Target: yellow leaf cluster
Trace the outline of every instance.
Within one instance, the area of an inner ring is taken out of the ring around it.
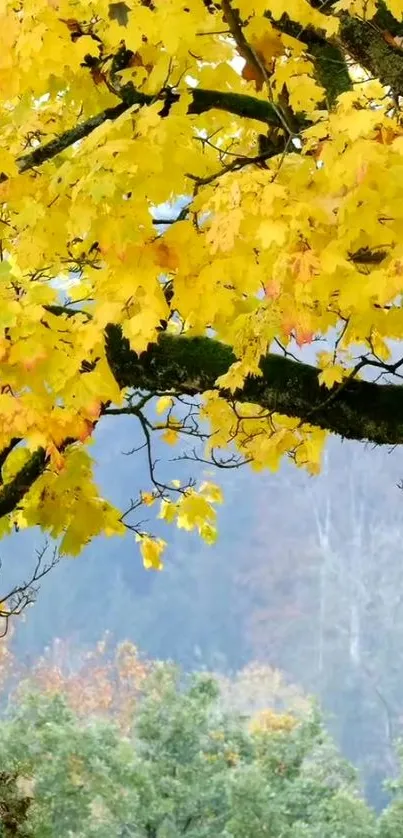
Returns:
[[[184,489],[176,502],[169,499],[162,499],[160,506],[159,518],[169,523],[175,522],[178,528],[189,531],[196,530],[207,544],[213,544],[217,538],[216,523],[217,514],[214,505],[223,501],[223,496],[220,487],[210,482],[203,482],[198,490],[192,488]]]
[[[233,440],[238,451],[256,472],[266,468],[276,472],[283,456],[291,452],[296,465],[307,468],[313,474],[319,472],[326,433],[318,428],[302,423],[297,419],[282,416],[276,413],[270,413],[252,404],[236,404],[235,409],[215,391],[206,394],[201,416],[210,423],[212,430],[207,449],[225,449],[229,438]]]
[[[162,558],[161,558],[166,546],[166,542],[162,539],[156,538],[145,534],[143,535],[137,535],[136,538],[140,545],[140,551],[143,561],[145,569],[162,570],[163,566]]]
[[[14,522],[20,529],[30,526],[39,526],[57,540],[61,536],[60,549],[61,554],[77,555],[92,538],[102,533],[108,536],[125,534],[125,528],[122,523],[119,511],[98,495],[97,489],[92,480],[92,464],[91,459],[85,450],[73,445],[64,458],[62,465],[58,460],[55,468],[44,472],[25,496],[20,508],[12,516]]]
[[[207,451],[235,449],[254,469],[276,469],[285,455],[312,473],[318,472],[325,435],[321,429],[235,400],[247,377],[258,376],[261,357],[272,349],[294,351],[320,339],[334,342],[334,349],[317,359],[319,380],[325,390],[344,384],[363,349],[388,361],[393,341],[402,337],[403,251],[403,125],[388,87],[375,79],[356,83],[328,109],[313,56],[304,42],[275,28],[285,14],[304,32],[312,29],[331,39],[338,33],[340,12],[370,19],[378,6],[371,0],[342,0],[326,15],[307,0],[238,0],[232,4],[255,63],[255,72],[238,66],[246,51],[238,32],[224,29],[215,5],[194,0],[129,0],[116,16],[107,0],[4,0],[0,5],[1,46],[0,76],[0,451],[20,440],[1,466],[5,488],[39,448],[45,454],[46,468],[2,527],[39,525],[62,542],[62,550],[76,554],[93,535],[124,532],[121,513],[99,496],[87,447],[106,405],[121,406],[125,398],[109,366],[105,326],[115,323],[138,355],[158,340],[163,323],[185,336],[209,335],[230,345],[235,361],[203,396],[201,416],[211,430]],[[159,516],[212,542],[216,536],[216,505],[221,499],[219,489],[207,484],[162,500]],[[181,431],[169,390],[155,405],[165,443],[175,444]],[[138,541],[146,567],[160,567],[164,541],[142,534]],[[156,208],[171,207],[185,195],[189,211],[160,229],[153,221]],[[249,109],[252,97],[260,108],[271,106],[275,125],[240,113],[240,102]],[[386,5],[399,21],[403,17],[401,0],[387,0]],[[305,115],[301,130],[289,125],[290,113]],[[199,107],[203,91],[215,94],[208,107]],[[140,500],[150,507],[158,495],[144,492]],[[275,151],[262,155],[262,140]]]
[[[298,722],[296,718],[290,714],[284,713],[277,713],[270,709],[266,709],[259,712],[251,721],[250,728],[253,733],[267,732],[270,733],[288,733],[296,726]]]

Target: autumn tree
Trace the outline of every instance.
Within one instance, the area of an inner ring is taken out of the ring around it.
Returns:
[[[78,716],[87,719],[92,717],[111,718],[124,732],[132,723],[132,719],[143,692],[145,680],[152,670],[151,662],[142,660],[136,647],[129,641],[114,647],[109,643],[107,634],[95,647],[86,651],[75,649],[68,642],[57,638],[33,666],[21,671],[16,681],[16,687],[10,695],[15,696],[36,690],[45,695],[59,695]],[[18,661],[14,657],[14,665]]]
[[[0,365],[1,533],[37,525],[61,542],[62,553],[76,554],[97,533],[112,535],[132,530],[147,567],[160,567],[165,540],[144,524],[144,507],[154,506],[162,521],[198,531],[208,542],[215,539],[215,505],[222,497],[215,484],[165,480],[155,464],[152,438],[161,434],[168,444],[192,437],[205,445],[195,456],[224,467],[249,462],[254,469],[275,468],[283,455],[316,474],[327,432],[378,444],[399,445],[403,440],[399,342],[402,329],[401,295],[403,286],[402,215],[403,128],[400,107],[403,90],[403,0],[124,0],[4,0],[1,5],[0,118]],[[97,492],[89,446],[98,423],[123,414],[132,416],[141,428],[150,481],[125,509],[117,509]]]
[[[0,721],[0,744],[2,760],[0,779],[0,836],[7,838],[12,835],[46,838],[57,834],[64,838],[79,833],[83,838],[134,835],[143,838],[184,835],[197,838],[210,834],[240,838],[248,835],[296,838],[303,835],[309,838],[376,838],[374,816],[357,794],[353,770],[330,751],[320,721],[314,715],[299,723],[290,715],[268,714],[253,725],[233,714],[223,713],[218,701],[218,688],[214,680],[205,676],[187,679],[174,669],[166,666],[157,669],[148,683],[145,696],[126,736],[108,720],[86,720],[74,713],[60,695],[51,696],[35,691],[10,708],[9,717]]]

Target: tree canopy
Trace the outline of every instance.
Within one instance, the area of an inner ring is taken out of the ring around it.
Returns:
[[[295,838],[359,838],[400,838],[399,814],[401,803],[397,795],[395,807],[386,811],[383,832],[370,809],[358,795],[355,771],[338,756],[314,711],[301,720],[288,713],[279,714],[269,709],[253,721],[222,710],[218,686],[214,679],[204,676],[188,678],[166,665],[158,666],[145,686],[143,698],[131,718],[131,725],[123,734],[118,725],[94,711],[83,717],[70,707],[63,690],[52,694],[32,689],[10,704],[8,714],[0,720],[1,767],[0,778],[0,836],[51,838],[56,832],[61,838],[117,835],[159,838],[182,835],[198,838],[211,834],[241,838],[250,835]]]
[[[327,432],[378,444],[396,445],[403,441],[400,341],[402,328],[403,254],[403,126],[400,108],[403,91],[403,0],[71,0],[3,0],[0,4],[2,47],[0,62],[0,398],[1,532],[34,525],[61,539],[61,551],[75,555],[94,535],[135,532],[146,566],[159,568],[165,541],[142,527],[143,507],[155,504],[161,519],[198,532],[209,542],[215,538],[215,505],[222,497],[213,483],[162,482],[156,474],[151,440],[156,432],[171,446],[182,437],[200,439],[206,447],[199,458],[225,467],[247,462],[256,469],[275,468],[284,455],[316,474]],[[99,496],[89,446],[98,423],[122,414],[134,416],[142,431],[151,480],[123,511]]]

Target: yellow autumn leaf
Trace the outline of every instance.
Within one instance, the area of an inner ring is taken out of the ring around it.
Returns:
[[[377,358],[387,362],[390,359],[391,353],[390,349],[386,343],[384,339],[377,329],[372,329],[371,335],[369,343],[372,351],[373,351]]]
[[[269,247],[274,244],[281,246],[286,240],[288,229],[286,223],[279,220],[273,220],[266,220],[261,222],[257,229],[257,237],[263,247]]]
[[[247,19],[246,18],[250,15],[262,16],[267,10],[267,0],[237,0],[237,6],[239,9],[243,18]]]
[[[270,0],[270,10],[275,20],[279,20],[286,12],[292,20],[305,26],[311,25],[319,29],[323,29],[328,36],[336,35],[338,27],[338,23],[337,19],[331,15],[325,15],[311,6],[308,0]]]
[[[159,518],[168,522],[168,523],[172,523],[175,519],[177,515],[177,505],[171,501],[167,499],[163,499],[161,502],[160,509],[158,516]]]
[[[403,18],[403,7],[402,0],[385,0],[385,4],[394,17],[399,21]]]
[[[284,47],[280,32],[271,25],[267,18],[260,16],[253,16],[244,30],[245,36],[254,49],[258,52],[265,62],[270,62],[275,58],[284,53]]]
[[[331,352],[326,352],[322,351],[317,353],[317,362],[320,368],[323,369],[329,365],[333,365],[334,361],[334,354]]]
[[[236,361],[231,366],[228,371],[217,378],[216,384],[222,389],[228,389],[232,392],[234,392],[238,389],[242,389],[247,372],[247,371],[241,361]]]
[[[196,528],[200,530],[202,526],[215,520],[216,514],[214,509],[209,501],[197,493],[193,490],[189,490],[186,494],[182,496],[177,505],[177,523],[178,527],[190,531]]]
[[[142,491],[141,494],[141,499],[143,503],[147,506],[152,506],[156,500],[155,496],[151,493]]]
[[[163,396],[158,399],[156,406],[156,411],[158,415],[160,415],[168,411],[173,405],[173,398],[170,396]]]
[[[208,545],[212,545],[216,542],[217,538],[217,531],[215,527],[208,523],[203,523],[200,528],[200,534],[202,538]]]
[[[346,374],[345,368],[337,365],[329,365],[319,373],[319,383],[324,386],[330,389],[334,386],[334,384],[342,382]]]
[[[223,503],[223,496],[221,488],[217,485],[211,482],[206,481],[200,485],[200,492],[209,502],[214,503]]]
[[[354,16],[354,15],[365,20],[371,20],[376,14],[378,7],[376,0],[338,0],[334,7],[336,12],[344,11]],[[392,4],[401,6],[400,0],[392,0]],[[392,12],[390,5],[390,0],[387,0],[387,4]],[[400,17],[402,12],[400,7]]]
[[[170,427],[166,429],[162,435],[162,439],[168,444],[171,445],[175,445],[177,442],[180,436],[178,432],[175,428]]]
[[[16,163],[15,158],[6,148],[0,148],[0,178],[2,174],[6,177],[14,176],[18,174],[18,167]]]
[[[19,447],[10,452],[3,465],[1,471],[2,481],[7,484],[23,467],[29,458],[30,456],[30,452],[28,448],[24,447]]]
[[[137,535],[136,538],[140,545],[140,550],[145,569],[162,570],[163,564],[161,557],[166,547],[166,542],[160,538],[156,538],[146,535]]]

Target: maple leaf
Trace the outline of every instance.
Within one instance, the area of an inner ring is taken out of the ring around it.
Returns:
[[[179,438],[179,434],[177,430],[175,428],[169,427],[164,432],[162,436],[163,440],[170,445],[175,445],[177,442]]]
[[[171,501],[166,499],[162,499],[161,503],[159,515],[158,517],[170,523],[174,522],[176,518],[178,509],[177,505]]]
[[[401,20],[403,17],[403,10],[401,0],[386,0],[386,5],[392,14],[397,20]]]
[[[335,383],[341,383],[345,375],[345,370],[341,366],[335,365],[328,365],[324,370],[320,372],[319,376],[319,380],[320,384],[326,386],[329,390],[333,387]]]
[[[215,520],[216,513],[211,504],[207,499],[194,491],[189,491],[181,498],[178,504],[177,523],[179,528],[183,528],[190,531],[195,528],[201,529],[206,524],[208,524]]]
[[[156,406],[156,412],[160,415],[166,412],[172,408],[173,404],[173,398],[170,396],[163,396],[158,399]]]
[[[156,500],[155,496],[151,493],[142,491],[141,494],[141,499],[143,503],[147,506],[152,506]]]
[[[315,253],[311,250],[307,249],[290,258],[290,264],[292,272],[298,281],[304,283],[308,282],[320,272],[320,261]]]
[[[143,560],[144,567],[147,569],[162,570],[163,564],[161,557],[166,546],[166,542],[162,539],[153,538],[147,535],[139,535],[135,537],[140,544],[140,550]]]
[[[209,502],[216,503],[223,503],[223,496],[221,488],[217,485],[207,481],[200,486],[200,492]]]

